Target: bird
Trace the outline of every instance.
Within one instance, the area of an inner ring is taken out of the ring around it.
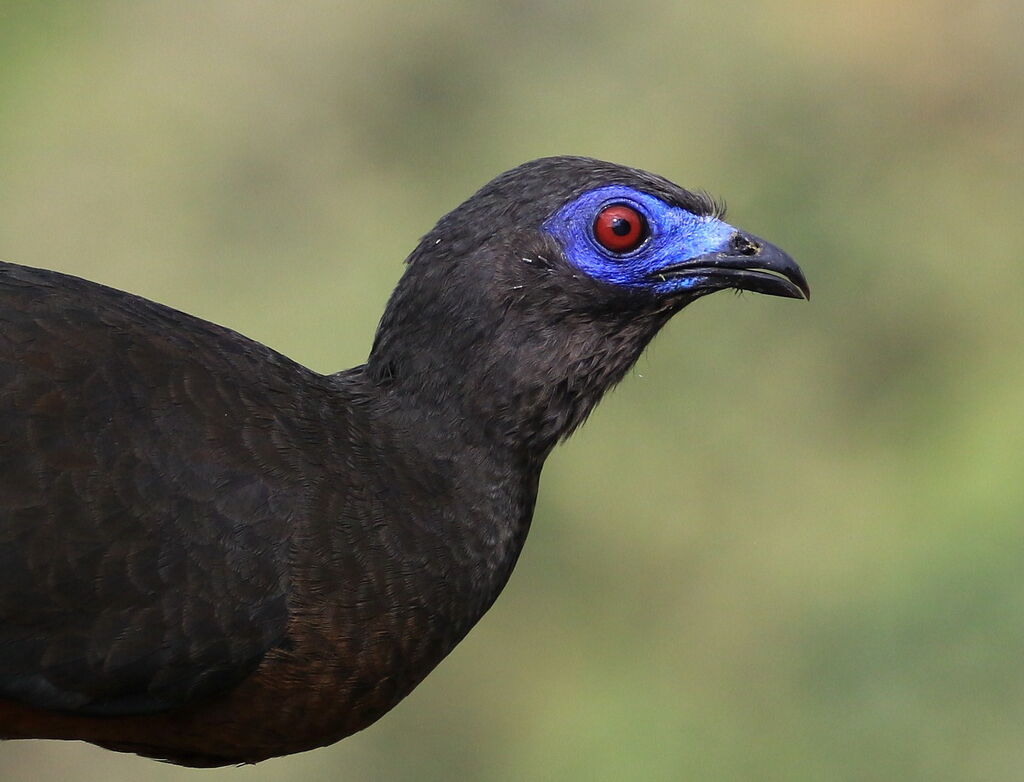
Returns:
[[[781,249],[726,222],[719,202],[646,171],[583,157],[559,156],[530,161],[500,175],[438,221],[413,250],[382,316],[365,364],[323,375],[233,331],[135,295],[53,271],[0,262],[0,738],[77,740],[195,768],[245,764],[329,745],[370,725],[402,700],[449,653],[491,606],[510,577],[531,524],[543,462],[555,446],[580,426],[605,392],[622,379],[660,328],[687,304],[727,288],[796,299],[810,298],[808,283],[797,264]]]

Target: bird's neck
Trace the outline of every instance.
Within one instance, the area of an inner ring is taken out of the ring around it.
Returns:
[[[500,299],[501,286],[486,288],[480,300],[455,300],[456,286],[434,286],[427,292],[417,288],[421,281],[414,275],[400,283],[383,318],[367,364],[351,374],[380,424],[372,427],[378,445],[383,433],[393,433],[400,448],[387,447],[388,469],[382,473],[389,482],[421,486],[413,495],[425,498],[422,510],[409,506],[407,492],[397,519],[436,540],[409,553],[407,559],[419,561],[439,594],[451,597],[453,638],[466,632],[497,596],[509,576],[528,532],[543,461],[555,444],[581,424],[606,391],[624,376],[655,332],[673,314],[667,311],[578,313],[538,296],[532,302]],[[454,552],[435,561],[421,555],[433,545]],[[446,498],[445,513],[439,513],[435,497]],[[396,536],[396,544],[386,549],[400,551],[404,536]]]
[[[433,324],[391,324],[379,334],[366,368],[368,376],[406,412],[431,419],[469,441],[523,454],[540,462],[558,441],[570,435],[586,418],[602,396],[624,376],[670,313],[652,313],[649,318],[625,317],[618,323],[612,315],[603,322],[574,322],[569,318],[554,327],[511,318],[485,324],[465,319],[444,330]]]

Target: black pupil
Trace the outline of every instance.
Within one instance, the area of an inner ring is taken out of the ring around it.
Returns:
[[[614,234],[618,236],[626,236],[632,231],[632,225],[628,219],[621,217],[614,217],[611,223],[611,229]]]

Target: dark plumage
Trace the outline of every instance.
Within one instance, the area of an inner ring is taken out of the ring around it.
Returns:
[[[249,762],[329,744],[372,723],[405,696],[459,641],[494,601],[511,572],[530,525],[542,462],[558,440],[571,434],[672,315],[700,295],[731,286],[798,298],[808,290],[795,264],[779,250],[721,222],[711,201],[645,172],[582,158],[548,158],[503,174],[439,222],[417,247],[388,305],[366,365],[322,376],[236,333],[144,299],[63,274],[0,263],[0,737],[79,739],[197,767]]]

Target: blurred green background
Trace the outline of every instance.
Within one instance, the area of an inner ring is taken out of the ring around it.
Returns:
[[[631,2],[410,2],[0,1],[0,258],[73,273],[149,297],[237,329],[320,371],[361,363],[403,258],[435,220],[500,171],[537,156],[573,152],[640,166],[727,198],[732,222],[782,245],[802,264],[814,291],[812,303],[721,295],[700,302],[674,321],[583,430],[548,462],[531,537],[510,586],[470,637],[402,704],[374,727],[331,748],[241,769],[197,773],[75,743],[11,742],[0,745],[0,780],[690,780],[1024,780],[1024,57],[1021,2]]]

